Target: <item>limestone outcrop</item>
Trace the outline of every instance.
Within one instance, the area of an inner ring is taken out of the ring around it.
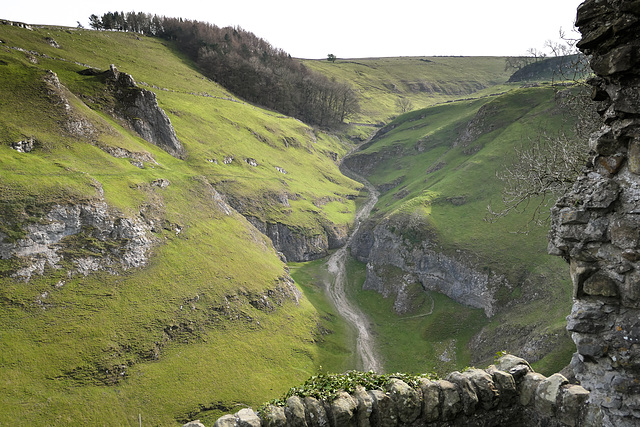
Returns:
[[[576,24],[583,35],[578,47],[591,58],[591,66],[596,76],[589,81],[593,87],[592,97],[606,124],[590,138],[592,160],[571,191],[558,201],[552,211],[552,228],[550,234],[550,253],[564,257],[569,262],[573,288],[574,303],[567,327],[578,347],[572,362],[576,377],[591,393],[590,401],[602,408],[604,426],[636,426],[640,424],[640,386],[638,374],[640,370],[640,2],[629,0],[587,0],[579,6]]]
[[[428,239],[423,240],[419,243],[407,241],[386,221],[382,221],[374,226],[362,226],[352,241],[351,252],[356,259],[367,264],[367,274],[363,288],[377,291],[386,297],[395,297],[395,309],[400,315],[411,310],[410,304],[411,296],[405,291],[413,284],[418,284],[423,289],[442,293],[462,304],[483,309],[488,317],[492,316],[496,311],[494,295],[499,285],[504,285],[504,278],[495,274],[478,271],[472,261],[466,261],[462,255],[457,257],[444,254],[434,242]],[[403,273],[392,278],[389,270],[397,269]]]
[[[186,151],[178,139],[169,118],[163,110],[159,107],[155,93],[139,87],[131,75],[118,71],[115,66],[111,65],[110,70],[106,72],[107,81],[117,101],[115,109],[115,114],[125,119],[134,130],[145,140],[163,149],[173,156],[179,158],[185,158]]]
[[[294,395],[288,398],[284,406],[267,405],[259,414],[248,408],[218,419],[214,427],[264,426],[269,427],[299,426],[308,427],[341,427],[345,426],[362,427],[425,426],[441,427],[448,426],[543,426],[547,427],[566,426],[598,426],[601,422],[599,409],[588,404],[589,391],[578,385],[572,385],[559,373],[549,377],[533,372],[526,360],[507,354],[487,369],[470,369],[463,372],[453,372],[442,380],[419,379],[414,387],[397,378],[391,378],[383,388],[366,389],[359,385],[351,394],[339,390],[333,399],[319,399]]]
[[[43,275],[46,268],[60,269],[65,268],[69,274],[88,274],[93,271],[104,270],[112,271],[119,268],[128,269],[145,265],[148,258],[148,253],[153,244],[149,224],[139,218],[129,218],[112,209],[104,202],[88,203],[52,206],[39,221],[25,225],[20,238],[11,238],[7,234],[0,232],[0,259],[16,259],[16,268],[10,274],[14,277],[28,281],[34,274]]]
[[[246,216],[247,220],[253,225],[262,233],[270,238],[274,246],[278,252],[282,253],[287,261],[296,262],[309,261],[317,259],[327,255],[329,250],[341,247],[345,244],[348,236],[348,226],[341,227],[334,224],[328,224],[323,226],[323,232],[311,234],[306,230],[293,227],[280,223],[267,222],[251,216]]]

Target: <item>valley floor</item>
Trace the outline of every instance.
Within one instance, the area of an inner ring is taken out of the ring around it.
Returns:
[[[358,355],[358,368],[367,371],[371,370],[380,373],[384,370],[381,358],[376,350],[370,323],[365,314],[349,301],[345,291],[347,251],[351,240],[351,236],[346,244],[332,255],[327,262],[329,272],[332,274],[332,280],[326,284],[327,292],[337,311],[350,323],[357,329],[357,338],[356,347]],[[352,235],[356,233],[361,222],[369,216],[378,199],[378,192],[365,178],[357,177],[366,186],[369,195],[365,204],[361,207],[356,215],[356,223]]]

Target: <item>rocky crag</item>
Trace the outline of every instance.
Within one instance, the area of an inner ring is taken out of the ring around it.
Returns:
[[[159,107],[155,93],[149,90],[140,88],[130,74],[121,72],[112,64],[109,70],[104,73],[108,87],[110,88],[117,101],[114,111],[115,115],[121,117],[145,140],[163,149],[175,157],[184,158],[186,151],[178,139],[169,118],[163,110]]]
[[[296,262],[311,261],[326,256],[329,250],[342,247],[346,242],[348,235],[348,227],[344,226],[341,227],[331,223],[323,224],[323,232],[313,234],[301,229],[277,222],[268,222],[252,216],[246,215],[247,220],[261,232],[270,238],[277,251],[282,254],[286,261]]]
[[[436,243],[429,239],[424,240],[418,245],[406,240],[399,234],[393,231],[387,221],[382,221],[371,228],[370,222],[355,236],[351,245],[351,254],[358,260],[367,264],[367,274],[363,288],[377,291],[385,297],[395,297],[394,308],[399,315],[411,311],[412,294],[409,288],[418,283],[421,289],[440,292],[461,303],[473,307],[483,309],[489,318],[495,313],[495,292],[498,284],[504,282],[504,278],[495,274],[477,271],[472,260],[466,261],[461,257],[448,256],[441,251]],[[392,273],[390,268],[400,272],[393,280],[389,280]]]
[[[151,226],[141,218],[128,218],[102,202],[53,206],[40,221],[26,225],[22,231],[23,237],[14,240],[0,231],[0,259],[16,259],[16,267],[11,276],[27,281],[35,274],[43,275],[46,268],[60,269],[65,268],[69,275],[80,273],[86,275],[94,271],[103,270],[112,271],[119,268],[126,269],[145,265],[154,240],[150,232]]]
[[[640,280],[640,2],[623,0],[586,0],[578,9],[576,24],[583,35],[578,47],[591,58],[591,66],[596,76],[590,80],[598,112],[604,117],[605,125],[590,138],[592,160],[571,191],[559,200],[553,209],[550,239],[550,253],[564,257],[569,262],[573,287],[574,305],[568,320],[568,327],[577,346],[572,365],[577,378],[585,388],[591,391],[590,402],[602,408],[605,426],[637,426],[640,422]]]

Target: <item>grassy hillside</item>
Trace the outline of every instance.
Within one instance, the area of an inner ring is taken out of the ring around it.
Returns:
[[[263,219],[285,223],[311,234],[318,233],[325,221],[347,226],[353,219],[353,197],[361,186],[340,174],[334,160],[349,149],[331,135],[319,133],[296,120],[234,100],[232,95],[204,77],[169,44],[135,34],[55,28],[24,29],[0,24],[0,224],[4,244],[22,238],[27,225],[39,223],[52,206],[103,201],[127,217],[158,218],[153,250],[145,268],[69,275],[68,268],[50,269],[26,282],[11,276],[23,262],[16,258],[0,260],[0,318],[4,327],[0,339],[0,418],[3,424],[27,423],[37,425],[85,424],[90,425],[138,425],[139,416],[145,425],[177,425],[193,418],[211,419],[240,405],[259,405],[316,372],[321,365],[342,370],[346,354],[334,363],[335,351],[320,344],[325,331],[338,329],[314,307],[314,296],[297,298],[287,286],[287,270],[269,242],[239,214],[227,211],[215,191],[246,202],[248,212]],[[113,101],[98,77],[77,74],[88,66],[105,71],[111,64],[132,75],[141,87],[155,92],[160,106],[168,114],[187,153],[186,160],[177,159],[143,140],[106,112]],[[66,255],[99,254],[106,242],[91,241],[88,230],[74,242],[68,237]],[[11,149],[11,144],[27,139],[35,141],[34,151],[24,153]],[[51,88],[49,69],[56,73],[62,87],[59,91]],[[338,346],[348,336],[337,333],[331,337]],[[164,189],[152,184],[161,178],[171,184]],[[289,207],[278,201],[283,194],[289,198]],[[233,162],[224,165],[223,158],[233,156]],[[257,166],[250,166],[244,159],[255,159]],[[111,154],[126,151],[128,158]]]
[[[323,60],[304,60],[303,63],[310,68],[340,81],[349,82],[359,95],[361,100],[361,114],[351,119],[351,122],[375,124],[381,122],[385,123],[401,112],[395,102],[401,97],[411,102],[413,110],[452,100],[483,96],[504,91],[508,86],[504,86],[511,73],[504,70],[505,63],[504,58],[496,57],[400,57],[396,58],[339,59],[334,62]]]
[[[497,293],[498,314],[484,323],[470,315],[461,316],[465,309],[449,307],[450,302],[436,301],[449,314],[443,317],[435,310],[432,316],[412,320],[415,325],[410,328],[389,328],[388,313],[372,314],[382,341],[396,344],[383,347],[392,370],[427,370],[443,365],[435,356],[407,366],[405,348],[424,346],[431,349],[445,341],[441,332],[449,329],[461,364],[489,362],[496,351],[503,350],[518,354],[535,341],[546,355],[538,364],[542,369],[559,370],[569,362],[573,345],[564,330],[565,320],[571,306],[571,286],[567,278],[567,268],[564,261],[546,254],[546,228],[529,226],[529,213],[509,215],[496,223],[485,222],[488,204],[499,205],[502,184],[495,175],[513,161],[514,147],[526,146],[543,129],[552,133],[570,125],[556,108],[552,88],[543,86],[519,89],[495,97],[450,103],[410,112],[395,119],[349,160],[349,164],[364,172],[369,180],[382,190],[372,221],[389,220],[407,242],[418,244],[425,239],[434,240],[443,254],[473,258],[478,271],[496,273],[505,277],[511,285],[501,285]],[[369,291],[360,291],[358,300],[368,307],[392,305]],[[433,327],[451,316],[457,317],[456,328]],[[426,302],[419,311],[403,317],[410,317],[428,309]],[[419,344],[403,347],[399,339]],[[470,346],[470,336],[482,332]],[[358,281],[358,268],[353,281]],[[528,234],[518,233],[527,228]]]
[[[322,291],[323,261],[285,266],[269,241],[224,201],[231,201],[243,214],[270,223],[278,222],[306,236],[319,236],[328,223],[344,229],[352,224],[361,185],[342,175],[336,164],[352,147],[334,136],[277,113],[245,103],[207,78],[169,42],[130,33],[92,31],[63,28],[21,28],[0,24],[0,251],[24,237],[30,225],[42,225],[53,206],[105,203],[120,215],[153,223],[153,247],[145,267],[75,274],[73,260],[89,255],[97,257],[116,249],[111,241],[96,240],[88,229],[63,241],[65,260],[26,281],[14,276],[26,263],[26,257],[0,258],[0,423],[134,425],[176,425],[197,418],[210,423],[219,415],[272,399],[318,371],[339,372],[353,367],[352,332],[335,313]],[[444,349],[456,354],[455,363],[439,366],[445,370],[491,357],[519,337],[559,337],[557,351],[543,361],[551,370],[565,362],[564,318],[570,299],[562,263],[545,256],[544,230],[533,230],[527,239],[510,233],[526,223],[527,217],[510,217],[495,226],[483,221],[488,202],[498,200],[499,186],[494,172],[508,161],[513,147],[542,126],[559,127],[548,88],[522,89],[494,96],[517,86],[507,85],[503,58],[461,58],[437,57],[318,61],[304,61],[305,65],[339,81],[347,81],[360,93],[363,110],[351,121],[373,125],[398,115],[396,99],[407,98],[417,110],[398,117],[358,153],[371,182],[384,189],[376,210],[377,217],[396,218],[407,238],[416,241],[435,230],[444,253],[474,253],[483,269],[501,271],[516,285],[499,295],[505,309],[489,321],[479,313],[437,295],[420,295],[424,304],[434,300],[433,316],[396,319],[379,295],[359,290],[365,266],[351,262],[351,293],[373,317],[389,370],[432,371]],[[99,75],[79,74],[84,69],[108,70],[111,63],[134,77],[140,87],[154,92],[187,153],[181,161],[141,138],[112,113],[116,101]],[[486,345],[465,346],[471,336],[483,328]],[[34,142],[33,152],[19,152],[11,146],[25,140]],[[366,126],[350,133],[363,139],[374,127]],[[423,227],[405,227],[405,218],[416,218]],[[444,332],[457,334],[453,344]],[[290,275],[296,280],[299,293],[291,285]]]

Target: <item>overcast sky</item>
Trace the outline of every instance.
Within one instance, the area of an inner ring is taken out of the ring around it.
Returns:
[[[0,18],[35,24],[75,26],[77,21],[87,27],[90,14],[100,15],[110,11],[133,11],[205,21],[220,26],[239,26],[253,33],[295,57],[304,58],[325,58],[330,52],[340,58],[453,55],[478,56],[510,56],[525,55],[530,47],[542,50],[545,40],[557,40],[560,28],[572,35],[577,6],[584,0],[404,0],[319,0],[315,2],[296,0],[123,0],[96,1],[78,0],[6,0],[0,9]]]

